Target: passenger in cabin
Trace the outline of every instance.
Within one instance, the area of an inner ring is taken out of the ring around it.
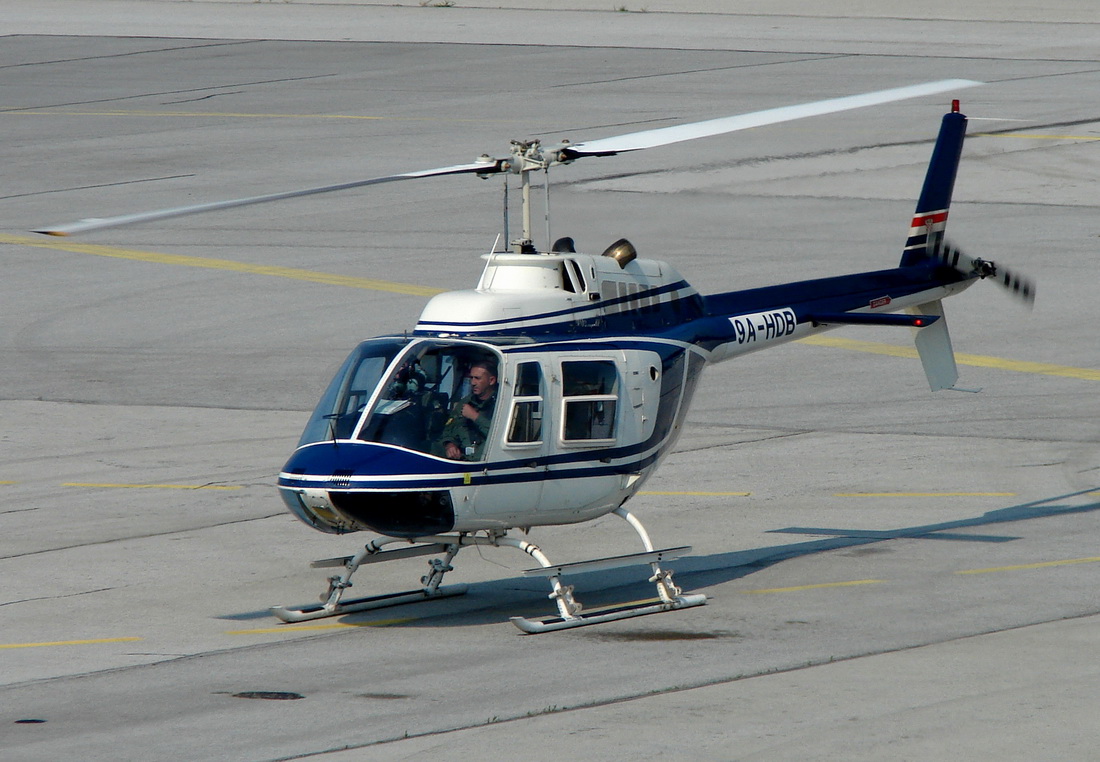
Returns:
[[[458,401],[452,408],[450,417],[444,426],[441,437],[434,450],[436,455],[442,455],[450,459],[475,461],[483,459],[484,446],[488,436],[496,402],[497,380],[497,369],[495,364],[487,360],[477,360],[471,365],[467,375],[470,385],[470,394]]]

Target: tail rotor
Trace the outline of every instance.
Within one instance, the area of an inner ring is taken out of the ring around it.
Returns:
[[[1013,270],[988,260],[969,256],[949,241],[943,240],[941,245],[934,248],[931,253],[932,257],[965,276],[974,277],[981,279],[991,278],[1015,297],[1025,302],[1030,306],[1034,304],[1036,289],[1035,282]]]

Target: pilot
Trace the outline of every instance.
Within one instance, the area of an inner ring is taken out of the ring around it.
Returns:
[[[467,377],[470,383],[470,394],[457,402],[452,408],[450,417],[446,423],[439,441],[441,454],[450,459],[475,461],[481,459],[496,404],[497,372],[495,364],[490,361],[478,360],[471,365]]]

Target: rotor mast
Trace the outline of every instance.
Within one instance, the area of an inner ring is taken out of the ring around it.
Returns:
[[[500,165],[502,169],[520,175],[521,183],[522,225],[522,237],[509,242],[513,250],[517,253],[529,252],[533,246],[531,190],[531,173],[540,170],[545,173],[545,212],[547,248],[550,244],[549,193],[549,166],[570,163],[574,158],[567,153],[568,141],[564,141],[550,149],[544,150],[539,139],[534,139],[529,141],[511,141],[511,158]]]

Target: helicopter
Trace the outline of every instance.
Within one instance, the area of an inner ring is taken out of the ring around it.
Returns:
[[[513,547],[538,562],[523,575],[547,578],[557,613],[538,618],[510,618],[524,634],[547,632],[704,605],[707,595],[682,591],[667,564],[692,552],[689,546],[657,548],[639,518],[625,507],[677,443],[703,367],[846,325],[910,326],[931,391],[953,388],[958,374],[942,301],[989,277],[1029,304],[1035,299],[1035,283],[991,261],[969,256],[943,237],[968,121],[956,99],[944,114],[898,267],[703,296],[666,262],[640,258],[629,240],[619,239],[599,255],[577,252],[572,238],[562,237],[540,251],[531,240],[531,174],[591,157],[604,157],[766,125],[973,87],[982,83],[954,78],[580,142],[513,141],[506,157],[480,156],[475,162],[326,186],[53,226],[34,232],[59,235],[386,183],[448,175],[505,175],[521,176],[523,235],[511,241],[505,212],[505,250],[493,245],[476,288],[442,293],[428,301],[413,330],[364,340],[351,352],[323,394],[278,479],[278,490],[290,513],[315,530],[336,535],[365,531],[378,535],[352,555],[313,561],[313,567],[336,569],[318,604],[272,607],[272,614],[284,622],[298,622],[464,594],[469,586],[441,584],[462,547]],[[611,513],[635,530],[643,550],[636,553],[555,565],[527,536],[531,528],[589,522]],[[655,599],[587,610],[563,576],[649,563]],[[413,590],[350,599],[351,578],[363,565],[430,555],[428,572]]]

